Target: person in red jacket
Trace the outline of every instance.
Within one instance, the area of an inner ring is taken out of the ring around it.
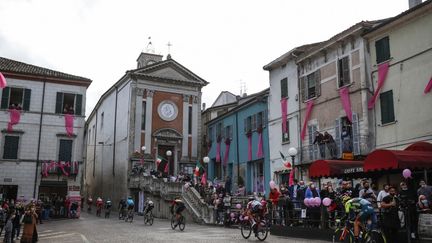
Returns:
[[[275,215],[276,217],[275,213],[277,212],[277,207],[279,199],[280,193],[276,187],[270,190],[269,199],[271,201],[272,205],[272,210],[271,212],[272,218],[276,218]]]

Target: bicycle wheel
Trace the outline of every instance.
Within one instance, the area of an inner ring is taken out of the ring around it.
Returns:
[[[174,230],[176,228],[176,224],[175,226],[176,222],[176,219],[174,215],[173,215],[171,219],[171,228]]]
[[[130,219],[130,223],[132,223],[134,218],[133,212],[132,214],[131,212]]]
[[[154,219],[153,215],[151,213],[150,216],[148,220],[149,225],[153,225]]]
[[[185,220],[184,216],[181,216],[180,221],[179,219],[179,224],[178,225],[180,230],[183,231],[184,231],[185,227]]]
[[[249,221],[245,221],[241,223],[241,232],[242,236],[244,239],[248,239],[250,236],[252,232],[252,228]]]
[[[256,233],[256,237],[261,241],[263,241],[267,238],[269,230],[268,222],[264,221],[257,226],[258,228]]]
[[[148,221],[148,218],[147,217],[149,216],[145,215],[144,216],[144,224],[146,225]]]
[[[387,243],[386,239],[384,235],[381,231],[377,230],[373,230],[369,232],[366,235],[364,242],[369,243]]]
[[[334,233],[333,236],[333,241],[336,242],[353,243],[354,241],[351,233],[347,230],[345,230],[345,227],[341,227],[343,228],[337,228]]]

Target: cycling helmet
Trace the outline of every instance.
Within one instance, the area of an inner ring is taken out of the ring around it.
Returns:
[[[153,201],[150,200],[148,203],[149,205],[153,205]]]
[[[132,199],[132,196],[128,196],[128,199]]]
[[[344,195],[342,198],[342,202],[344,205],[352,198],[347,195]]]

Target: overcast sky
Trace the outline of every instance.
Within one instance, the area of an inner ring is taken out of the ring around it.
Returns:
[[[136,68],[136,60],[141,51],[145,50],[150,35],[156,52],[166,56],[168,50],[167,43],[172,42],[171,54],[174,59],[210,83],[203,90],[203,102],[211,105],[221,90],[227,90],[239,95],[241,82],[246,83],[247,93],[254,93],[269,86],[268,74],[262,67],[294,47],[305,44],[325,40],[362,20],[374,20],[393,16],[408,9],[408,0],[267,0],[263,1],[247,0],[219,0],[215,1],[197,0],[124,0],[120,1],[102,0],[0,0],[0,56],[92,79],[93,81],[87,92],[86,115],[90,113],[101,95],[128,70]]]

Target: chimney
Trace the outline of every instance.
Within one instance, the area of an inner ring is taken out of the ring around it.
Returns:
[[[242,95],[243,99],[245,97],[247,97],[247,93],[243,93]]]
[[[206,108],[206,103],[202,103],[202,110],[204,111]]]
[[[137,68],[141,68],[154,63],[162,61],[163,56],[161,55],[149,53],[145,53],[143,51],[139,56],[137,60]]]
[[[422,3],[422,0],[409,0],[409,8],[412,8],[416,6],[417,5]]]

